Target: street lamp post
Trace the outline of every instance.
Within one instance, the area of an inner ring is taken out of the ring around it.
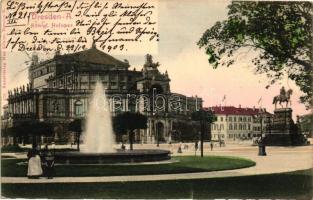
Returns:
[[[258,155],[261,156],[266,156],[266,152],[265,145],[263,141],[263,111],[261,107],[260,109],[259,115],[260,123],[260,131],[261,135],[259,143],[258,142],[259,151]]]
[[[267,116],[268,129],[268,133],[271,134],[271,117],[269,116]]]
[[[157,147],[159,147],[159,130],[157,128]]]
[[[157,147],[159,147],[159,130],[157,126],[158,126],[158,123],[156,123],[155,126],[156,135],[157,143]],[[154,118],[155,116],[155,119],[157,119],[157,115],[154,111],[152,114]]]
[[[263,111],[260,111],[260,134],[261,132],[260,139],[262,143],[263,137],[263,115],[262,117]]]
[[[218,137],[219,147],[221,147],[221,124],[220,127],[218,129]]]
[[[201,156],[202,157],[203,157],[204,143],[204,135],[205,127],[205,123],[204,119],[201,119],[200,124],[201,124],[201,128],[200,141]]]

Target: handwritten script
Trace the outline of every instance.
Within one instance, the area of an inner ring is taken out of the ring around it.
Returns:
[[[3,27],[5,37],[2,37],[2,43],[5,49],[12,51],[31,51],[52,52],[58,51],[67,52],[75,52],[87,49],[93,44],[98,48],[108,52],[112,51],[117,52],[137,51],[142,49],[155,48],[159,40],[159,36],[157,26],[157,3],[153,1],[149,2],[139,1],[94,1],[90,0],[44,1],[33,0],[35,1],[6,0],[4,5],[2,5]]]

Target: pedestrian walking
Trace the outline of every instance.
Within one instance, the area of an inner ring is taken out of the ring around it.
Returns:
[[[214,147],[212,140],[210,144],[211,151],[213,151],[213,145]]]

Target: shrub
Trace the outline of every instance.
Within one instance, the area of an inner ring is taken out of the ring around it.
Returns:
[[[15,152],[22,152],[23,150],[22,148],[17,145],[6,145],[8,146],[3,146],[1,147],[1,151],[2,153]]]

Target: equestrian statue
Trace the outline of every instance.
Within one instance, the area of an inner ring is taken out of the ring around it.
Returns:
[[[277,106],[277,103],[278,101],[282,108],[283,108],[282,102],[286,102],[286,107],[287,109],[289,103],[291,107],[291,100],[290,98],[292,94],[293,90],[291,89],[290,88],[287,92],[283,86],[280,90],[280,95],[275,96],[273,99],[273,104],[275,104],[275,110]]]

